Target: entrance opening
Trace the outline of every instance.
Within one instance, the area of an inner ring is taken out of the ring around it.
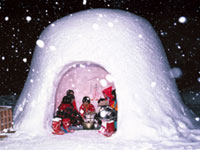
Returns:
[[[112,90],[115,90],[115,86],[113,82],[112,77],[107,70],[106,70],[101,66],[95,63],[89,62],[75,62],[69,65],[68,65],[64,68],[64,72],[62,72],[62,76],[59,82],[56,93],[54,114],[55,114],[58,108],[61,103],[64,96],[66,96],[66,92],[70,89],[74,91],[74,93],[76,104],[78,110],[79,112],[79,109],[82,104],[83,97],[87,96],[90,97],[90,101],[94,106],[97,113],[99,109],[98,101],[102,98],[105,98],[105,94],[103,94],[103,90],[107,89],[112,87]]]

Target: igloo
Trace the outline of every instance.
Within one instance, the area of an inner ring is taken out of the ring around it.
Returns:
[[[56,108],[59,104],[60,100],[65,93],[67,88],[72,88],[75,92],[77,105],[80,105],[82,95],[89,95],[94,99],[101,97],[101,90],[112,85],[116,90],[118,102],[118,131],[111,137],[117,137],[129,139],[137,139],[141,137],[159,139],[167,137],[172,138],[184,133],[184,131],[195,127],[195,123],[191,115],[183,104],[179,95],[174,79],[170,77],[169,73],[170,69],[167,58],[161,43],[156,33],[150,24],[144,19],[127,11],[107,9],[91,9],[72,14],[62,18],[49,25],[42,33],[39,38],[36,45],[33,56],[29,74],[22,92],[20,96],[14,113],[15,127],[18,132],[36,135],[41,134],[51,133],[51,121]]]

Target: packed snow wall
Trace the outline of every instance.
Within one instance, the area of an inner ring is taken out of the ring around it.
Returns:
[[[56,93],[60,82],[68,70],[66,66],[75,64],[82,65],[78,62],[89,62],[101,67],[112,76],[116,90],[118,102],[118,131],[113,137],[132,139],[137,139],[142,136],[148,138],[161,139],[161,138],[182,136],[184,131],[195,128],[192,117],[182,103],[176,87],[174,79],[170,78],[169,73],[170,68],[162,45],[157,35],[150,24],[144,19],[131,13],[119,10],[103,9],[93,9],[76,13],[62,18],[51,24],[43,31],[38,40],[34,53],[29,74],[23,90],[17,104],[14,117],[16,129],[22,132],[33,135],[51,133],[51,123],[56,103]]]

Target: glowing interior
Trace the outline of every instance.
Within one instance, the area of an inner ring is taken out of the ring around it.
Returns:
[[[111,76],[104,68],[99,65],[89,62],[81,62],[79,63],[74,63],[68,67],[67,68],[60,80],[57,90],[56,95],[56,99],[55,110],[60,104],[62,100],[63,96],[65,96],[68,89],[70,89],[74,90],[77,107],[79,110],[79,108],[82,103],[82,99],[84,96],[88,96],[91,98],[91,102],[95,107],[97,110],[97,102],[100,97],[103,97],[102,90],[110,86],[112,86],[114,90],[114,84]]]

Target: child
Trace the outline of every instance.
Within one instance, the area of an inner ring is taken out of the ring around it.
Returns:
[[[69,127],[73,125],[73,126],[80,125],[82,123],[82,119],[75,108],[74,107],[72,103],[74,96],[71,94],[67,94],[69,95],[64,96],[62,101],[59,107],[58,106],[58,111],[56,113],[56,118],[53,119],[53,121],[52,126],[54,131],[51,133],[60,135],[63,134],[64,134],[61,129],[61,125],[62,125],[65,132],[74,132],[74,130],[70,130]]]
[[[65,94],[69,95],[70,94],[74,96],[73,101],[72,99],[72,104],[78,113],[77,105],[76,107],[76,102],[74,94],[74,91],[70,89],[66,91],[68,92]]]
[[[80,107],[79,111],[82,118],[85,119],[84,115],[87,114],[91,113],[95,113],[95,109],[94,105],[90,103],[90,98],[88,96],[84,96],[86,97],[83,97],[82,101],[82,105]]]
[[[101,127],[98,131],[98,133],[103,134],[105,136],[110,137],[116,130],[115,126],[115,122],[117,119],[117,114],[116,110],[109,106],[110,105],[105,105],[107,104],[106,99],[101,98],[98,102],[99,110],[99,112],[97,114],[98,117],[101,121]]]

